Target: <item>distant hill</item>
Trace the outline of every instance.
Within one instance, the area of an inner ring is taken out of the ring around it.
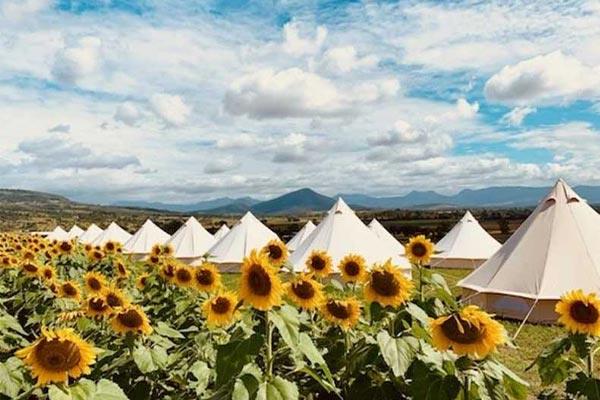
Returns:
[[[14,207],[21,207],[25,208],[34,207],[45,207],[56,208],[65,207],[73,204],[70,200],[65,197],[58,195],[35,191],[7,189],[0,189],[0,205],[5,204],[9,204]]]
[[[334,198],[328,197],[307,188],[291,192],[273,199],[256,204],[249,209],[256,214],[272,214],[299,213],[311,211],[325,211],[332,207],[335,202]]]
[[[178,212],[200,212],[208,210],[223,209],[227,209],[228,206],[239,210],[253,205],[259,203],[260,201],[250,197],[235,198],[225,197],[193,203],[180,204],[172,203],[151,202],[137,201],[121,201],[114,203],[115,206],[128,207],[144,208],[148,209],[163,210]]]

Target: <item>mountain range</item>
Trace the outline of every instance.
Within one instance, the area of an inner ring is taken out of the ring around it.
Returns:
[[[340,195],[354,209],[424,209],[469,208],[483,207],[492,208],[527,207],[536,205],[549,191],[549,187],[504,186],[479,189],[465,189],[453,195],[446,195],[431,191],[414,191],[402,196],[378,197],[354,193],[345,193],[332,196],[326,196],[307,188],[298,190],[264,201],[249,197],[233,198],[227,197],[185,204],[174,204],[155,202],[133,201],[121,201],[112,205],[111,207],[158,210],[182,213],[196,213],[213,215],[228,214],[241,214],[248,211],[258,214],[295,214],[328,210]],[[3,204],[26,204],[31,207],[59,208],[64,207],[66,203],[77,205],[64,197],[45,193],[29,191],[0,189],[0,212]],[[580,186],[573,188],[591,204],[600,204],[600,186]]]

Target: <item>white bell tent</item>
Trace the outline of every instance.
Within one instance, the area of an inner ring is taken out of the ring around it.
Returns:
[[[78,239],[84,232],[85,231],[75,224],[71,228],[68,232],[68,238],[69,240],[74,239]]]
[[[100,235],[93,240],[91,244],[95,246],[103,246],[110,241],[122,244],[126,243],[130,239],[132,235],[119,226],[116,222],[112,222]]]
[[[220,240],[221,239],[230,231],[229,227],[225,224],[223,224],[213,235],[216,241]]]
[[[149,254],[153,246],[157,244],[161,245],[170,239],[170,236],[148,218],[137,232],[123,245],[123,252],[127,254],[132,254],[134,257],[139,258]]]
[[[68,240],[68,232],[65,231],[62,227],[58,226],[48,234],[47,239],[52,241],[53,240],[61,241],[64,240]]]
[[[89,244],[93,242],[99,235],[103,233],[103,230],[96,225],[97,224],[92,223],[83,234],[79,237],[79,241],[84,244]]]
[[[286,246],[287,246],[288,250],[292,252],[296,250],[305,239],[313,232],[316,227],[313,222],[309,220],[288,242]]]
[[[290,263],[296,271],[306,271],[305,263],[307,259],[314,250],[326,251],[332,258],[334,272],[337,272],[337,267],[342,258],[349,254],[357,254],[363,256],[369,267],[375,263],[384,263],[389,259],[401,268],[406,275],[410,276],[411,271],[409,262],[395,250],[392,249],[361,221],[355,213],[342,199],[338,197],[338,200],[315,229],[290,256]]]
[[[500,316],[534,322],[554,322],[557,317],[554,308],[557,301],[565,292],[581,288],[585,292],[600,292],[600,216],[562,180],[559,180],[550,192],[510,238],[492,257],[460,282],[466,300]]]
[[[468,210],[461,219],[435,246],[436,252],[431,261],[431,266],[445,268],[466,268],[475,269],[492,256],[501,246],[479,223]]]
[[[197,219],[192,216],[176,231],[166,243],[173,247],[175,257],[182,261],[189,263],[196,259],[205,255],[210,247],[214,245],[216,241],[213,235],[208,232]]]
[[[377,219],[373,218],[368,227],[384,242],[392,249],[399,254],[404,255],[405,253],[405,248]]]

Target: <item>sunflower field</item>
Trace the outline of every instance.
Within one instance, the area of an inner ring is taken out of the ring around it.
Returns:
[[[173,259],[170,247],[156,246],[146,260],[135,261],[122,253],[120,244],[109,242],[101,248],[81,245],[73,241],[50,242],[38,237],[20,234],[0,234],[0,398],[69,400],[172,399],[474,399],[527,399],[528,384],[494,358],[497,347],[511,345],[502,325],[477,307],[461,305],[440,275],[425,268],[434,246],[424,237],[413,238],[405,249],[416,270],[415,284],[390,262],[368,266],[359,254],[349,254],[335,267],[327,253],[316,251],[308,258],[306,273],[294,273],[286,264],[288,252],[282,242],[274,241],[245,258],[235,285],[228,284],[217,268],[208,261],[193,267]],[[560,360],[566,358],[564,346],[540,362],[556,382],[556,370],[572,373]],[[568,345],[585,346],[586,341],[569,340]]]

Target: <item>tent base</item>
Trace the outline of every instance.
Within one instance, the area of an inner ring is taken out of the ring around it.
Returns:
[[[476,269],[486,261],[486,259],[466,259],[444,258],[440,258],[432,257],[430,265],[435,268],[461,269]]]
[[[552,324],[557,322],[558,315],[554,310],[556,304],[558,300],[539,300],[536,304],[535,300],[521,297],[499,294],[485,293],[481,293],[468,289],[463,288],[463,298],[467,304],[477,305],[489,313],[494,314],[498,317],[522,321],[527,317],[527,322],[545,324]],[[531,315],[527,316],[531,309]]]

